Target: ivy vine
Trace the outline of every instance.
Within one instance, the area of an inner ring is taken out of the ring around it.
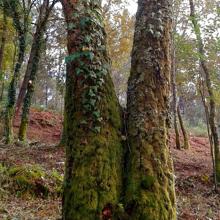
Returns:
[[[81,97],[83,109],[83,114],[87,116],[85,120],[81,121],[81,125],[88,127],[93,131],[97,133],[101,132],[101,125],[103,118],[101,112],[100,106],[100,102],[102,95],[103,89],[103,85],[105,82],[105,78],[108,72],[109,67],[108,62],[105,58],[106,54],[105,39],[105,35],[102,14],[99,1],[93,1],[85,0],[78,3],[75,11],[72,16],[73,17],[72,22],[69,23],[67,27],[69,31],[76,31],[80,30],[80,36],[81,43],[77,51],[70,55],[65,58],[66,63],[74,62],[74,66],[78,66],[75,70],[75,75],[80,78],[84,86],[84,90]]]

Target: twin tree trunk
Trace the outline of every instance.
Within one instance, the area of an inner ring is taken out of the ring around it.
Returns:
[[[67,24],[68,36],[68,51],[69,55],[66,59],[67,65],[65,108],[65,132],[66,160],[63,201],[63,219],[69,220],[120,219],[119,212],[125,219],[162,220],[176,220],[174,182],[172,162],[168,148],[168,140],[170,75],[170,46],[172,21],[171,16],[171,0],[159,0],[155,3],[150,0],[139,0],[132,60],[132,66],[128,92],[128,145],[126,163],[126,176],[123,189],[122,177],[123,173],[123,151],[121,143],[121,121],[120,110],[110,75],[109,59],[106,50],[106,35],[104,30],[101,6],[101,1],[61,0]],[[125,204],[125,210],[118,204],[123,200]]]
[[[101,0],[91,1],[63,0],[62,2],[68,30],[68,51],[69,55],[66,59],[67,65],[66,92],[65,103],[65,125],[66,139],[65,143],[66,147],[66,162],[64,186],[63,209],[63,219],[70,220],[85,220],[104,219],[113,212],[113,206],[119,202],[122,180],[122,165],[121,124],[120,113],[118,101],[114,91],[114,87],[110,75],[110,64],[106,49],[106,35],[103,22],[101,6]]]
[[[131,74],[128,84],[128,130],[130,153],[128,160],[128,173],[126,187],[126,203],[132,220],[140,219],[149,220],[171,220],[176,219],[175,204],[174,181],[172,160],[168,148],[169,103],[171,62],[171,49],[172,9],[172,0],[160,0],[156,1],[148,0],[139,0],[136,23],[131,68]]]

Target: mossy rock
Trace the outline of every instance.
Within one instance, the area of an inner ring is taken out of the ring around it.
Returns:
[[[18,195],[28,194],[32,196],[42,197],[44,198],[49,196],[60,196],[62,193],[62,186],[63,178],[55,169],[51,172],[47,172],[41,167],[37,165],[28,165],[24,166],[20,165],[22,166],[15,166],[8,168],[8,175],[13,185],[13,191]]]
[[[44,197],[49,195],[49,190],[44,181],[44,179],[46,175],[44,170],[38,166],[31,165],[29,166],[16,166],[9,168],[8,173],[13,182],[14,188],[16,192],[26,193],[30,193],[31,195],[42,196]]]

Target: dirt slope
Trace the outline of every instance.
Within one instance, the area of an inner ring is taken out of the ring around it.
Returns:
[[[32,108],[30,115],[30,121],[27,133],[28,137],[29,140],[34,141],[39,141],[43,143],[51,144],[58,143],[60,139],[62,127],[62,117],[60,114],[48,111],[42,111],[35,109]],[[20,124],[20,115],[16,118],[14,122],[14,128],[15,132],[17,132]]]

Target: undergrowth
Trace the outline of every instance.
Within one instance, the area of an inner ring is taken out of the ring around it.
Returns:
[[[26,165],[6,166],[0,163],[0,198],[8,194],[6,193],[12,193],[19,197],[26,196],[46,198],[50,196],[56,197],[62,195],[62,186],[63,178],[61,174],[57,170],[53,169],[52,171],[47,171],[38,165]]]

